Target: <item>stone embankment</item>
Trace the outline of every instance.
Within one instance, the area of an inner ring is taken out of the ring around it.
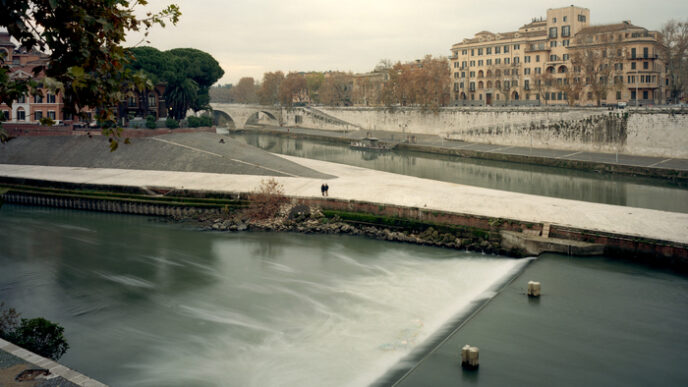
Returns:
[[[287,206],[281,215],[268,219],[250,219],[242,217],[240,213],[232,215],[227,214],[223,215],[211,214],[179,218],[175,219],[198,223],[201,228],[208,231],[265,231],[328,234],[345,234],[355,236],[361,236],[381,240],[416,244],[456,249],[463,249],[488,253],[497,253],[521,257],[526,252],[513,249],[506,251],[500,247],[500,237],[498,233],[488,234],[475,234],[468,232],[447,232],[428,226],[422,230],[406,229],[398,228],[394,229],[372,224],[366,224],[362,222],[346,221],[337,215],[326,216],[327,212],[317,207],[311,207],[301,204]]]

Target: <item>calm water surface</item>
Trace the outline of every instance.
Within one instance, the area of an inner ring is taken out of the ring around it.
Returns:
[[[632,177],[540,166],[446,156],[394,151],[385,153],[352,150],[346,145],[252,133],[232,135],[237,139],[271,152],[345,164],[417,177],[495,189],[552,197],[659,210],[688,213],[688,187],[657,179]]]
[[[65,364],[113,386],[315,386],[366,385],[374,381],[457,314],[478,299],[493,296],[493,286],[512,277],[527,261],[349,237],[266,233],[219,233],[201,232],[143,217],[6,205],[0,208],[0,300],[17,308],[24,317],[43,316],[64,326],[71,348],[61,360]]]

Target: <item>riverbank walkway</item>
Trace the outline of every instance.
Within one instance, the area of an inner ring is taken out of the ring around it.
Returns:
[[[361,138],[368,134],[381,140],[394,143],[404,143],[412,138],[409,149],[425,147],[441,151],[437,153],[457,152],[458,154],[469,153],[479,158],[492,159],[509,161],[510,157],[517,158],[516,162],[522,162],[523,158],[546,159],[553,161],[579,162],[643,168],[662,169],[676,171],[688,172],[688,159],[682,159],[662,157],[635,156],[622,154],[565,150],[473,143],[456,140],[447,140],[437,135],[417,134],[413,133],[409,134],[385,131],[339,131],[305,128],[249,127],[243,131],[254,131],[258,133],[284,134],[301,135],[307,137],[324,139],[328,138],[340,141],[349,141]]]
[[[283,185],[287,195],[295,197],[320,197],[320,185],[327,180],[329,187],[329,198],[377,203],[497,218],[504,218],[529,222],[550,224],[641,238],[648,238],[688,244],[688,214],[601,204],[530,195],[482,188],[394,174],[351,166],[289,156],[278,156],[285,160],[285,165],[297,164],[331,178],[326,179],[313,177],[275,176],[276,180]],[[249,192],[257,189],[266,176],[217,173],[166,171],[123,169],[0,164],[0,177],[41,180],[85,184],[186,189],[204,191],[229,192]],[[273,166],[274,172],[279,172],[279,166]],[[174,145],[174,141],[168,141],[166,145]]]

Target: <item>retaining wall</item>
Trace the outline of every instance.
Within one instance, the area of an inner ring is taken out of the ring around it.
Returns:
[[[537,148],[616,153],[673,158],[688,158],[688,110],[638,109],[612,110],[596,108],[443,108],[437,111],[429,111],[417,108],[355,108],[319,107],[315,109],[346,123],[350,126],[331,122],[318,124],[318,116],[313,116],[300,123],[296,122],[296,111],[285,113],[286,125],[333,130],[350,130],[351,126],[366,130],[381,130],[394,132],[438,135],[447,138],[461,141],[509,146],[531,146]]]

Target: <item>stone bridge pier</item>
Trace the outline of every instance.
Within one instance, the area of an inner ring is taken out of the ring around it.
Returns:
[[[213,117],[216,125],[222,127],[228,127],[238,129],[243,129],[247,124],[256,123],[278,126],[282,124],[282,113],[281,108],[270,106],[252,105],[225,103],[210,103],[213,110]]]

